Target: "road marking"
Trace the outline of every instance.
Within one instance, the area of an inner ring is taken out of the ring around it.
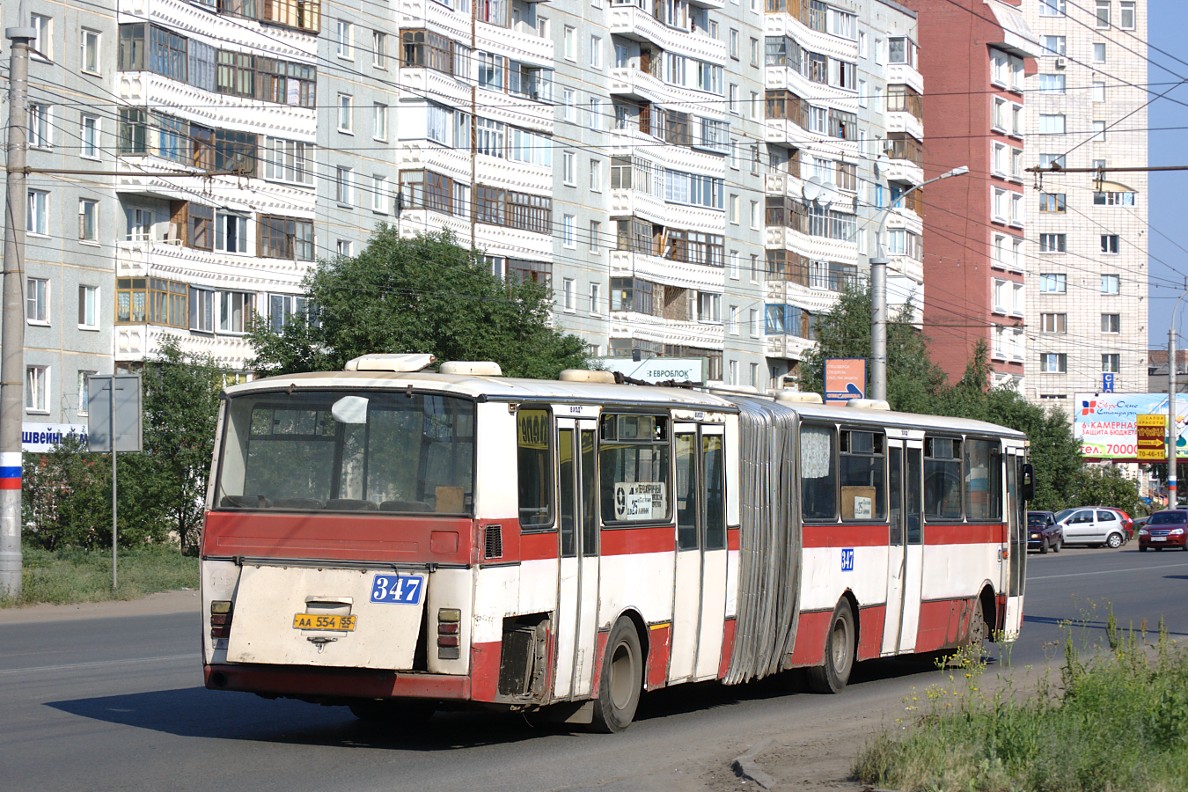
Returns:
[[[1033,581],[1074,577],[1111,574],[1130,572],[1166,569],[1174,569],[1188,567],[1188,563],[1155,566],[1146,566],[1139,568],[1131,568],[1112,570],[1105,570],[1089,572],[1040,576],[1036,577],[1028,576],[1027,581]]]
[[[35,666],[0,670],[0,677],[14,676],[20,674],[27,674],[31,672],[47,672],[70,671],[137,664],[168,662],[187,660],[196,660],[197,656],[193,653],[177,655],[122,659],[118,660],[85,662],[47,666]]]

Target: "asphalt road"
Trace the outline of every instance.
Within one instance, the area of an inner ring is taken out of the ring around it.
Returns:
[[[520,716],[491,712],[439,713],[428,725],[406,734],[358,723],[346,710],[289,701],[270,701],[246,694],[210,692],[201,687],[198,616],[193,610],[153,613],[153,608],[114,605],[80,612],[0,613],[0,790],[325,790],[650,790],[739,788],[728,769],[730,758],[764,745],[768,754],[795,757],[797,746],[821,738],[821,724],[861,721],[873,730],[885,725],[907,692],[930,684],[935,673],[926,662],[880,661],[861,665],[851,686],[839,697],[789,693],[785,679],[738,687],[698,685],[645,695],[638,722],[622,736],[589,735],[531,723]],[[1025,628],[1006,665],[1001,658],[993,664],[1005,674],[1057,658],[1068,629],[1079,644],[1100,642],[1110,606],[1120,625],[1156,629],[1161,618],[1172,637],[1188,637],[1188,552],[1139,553],[1133,543],[1117,551],[1078,549],[1029,558]],[[794,772],[792,759],[772,775]]]

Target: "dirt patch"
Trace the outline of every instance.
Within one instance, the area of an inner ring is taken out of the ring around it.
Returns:
[[[199,592],[195,589],[184,589],[176,591],[155,593],[139,599],[81,603],[66,605],[37,605],[0,609],[0,624],[21,624],[37,622],[147,615],[156,615],[191,611],[197,614],[200,609]]]

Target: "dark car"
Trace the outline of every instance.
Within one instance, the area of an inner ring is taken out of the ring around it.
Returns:
[[[1062,544],[1062,533],[1061,526],[1056,522],[1054,514],[1049,511],[1027,511],[1028,533],[1027,550],[1038,550],[1045,555],[1050,549],[1054,552],[1059,552]]]
[[[1139,531],[1139,550],[1144,552],[1151,548],[1162,551],[1165,547],[1188,550],[1188,509],[1170,509],[1153,513]]]

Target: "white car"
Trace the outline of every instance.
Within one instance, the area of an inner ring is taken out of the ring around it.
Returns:
[[[1113,510],[1097,507],[1083,507],[1079,508],[1066,509],[1056,514],[1056,519],[1062,530],[1062,544],[1084,544],[1092,546],[1107,545],[1112,548],[1120,547],[1126,540],[1127,534],[1120,514]]]

